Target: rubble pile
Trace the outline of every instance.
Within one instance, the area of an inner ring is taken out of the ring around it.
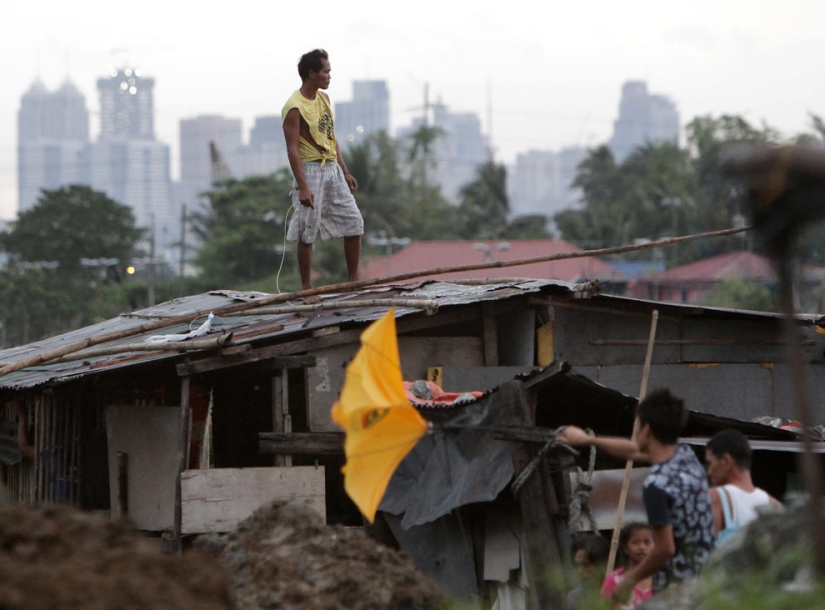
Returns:
[[[147,539],[126,522],[111,522],[99,515],[83,512],[68,506],[54,505],[37,508],[21,505],[1,505],[0,510],[0,582],[2,586],[0,605],[5,610],[46,608],[100,610],[116,608],[129,609],[181,610],[185,609],[226,610],[233,608],[230,581],[225,572],[214,559],[196,551],[178,555],[163,553],[157,540]]]
[[[324,525],[318,515],[300,501],[270,503],[261,508],[231,532],[199,537],[194,546],[213,555],[229,571],[234,582],[236,605],[245,610],[276,608],[287,610],[355,609],[364,610],[409,609],[433,610],[445,607],[446,601],[434,583],[420,573],[407,555],[368,538],[361,529]]]

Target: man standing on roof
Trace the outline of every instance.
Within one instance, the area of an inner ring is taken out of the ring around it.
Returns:
[[[282,110],[283,127],[289,163],[294,177],[293,188],[290,194],[295,213],[289,225],[287,237],[290,241],[298,240],[297,253],[302,289],[312,288],[311,277],[312,248],[319,230],[323,239],[343,238],[348,281],[357,281],[360,255],[360,237],[364,231],[363,219],[353,196],[358,187],[355,177],[349,173],[335,136],[332,111],[329,97],[322,91],[329,87],[331,69],[327,51],[316,49],[303,55],[297,66],[303,84],[288,100]],[[319,301],[318,296],[306,300]]]
[[[705,454],[708,475],[713,485],[710,490],[710,495],[714,518],[714,527],[717,534],[717,544],[723,543],[744,526],[758,516],[757,507],[774,505],[781,508],[781,503],[766,492],[753,484],[751,474],[752,451],[747,438],[738,430],[728,429],[719,432],[712,437],[706,445]]]
[[[654,593],[670,585],[696,577],[715,546],[713,519],[706,473],[690,446],[677,442],[687,419],[687,413],[682,400],[674,396],[665,388],[650,393],[639,405],[639,429],[636,441],[617,437],[592,437],[580,428],[568,425],[556,439],[571,445],[591,445],[621,459],[646,462],[654,464],[644,483],[643,498],[647,515],[653,534],[653,550],[639,565],[629,571],[614,592],[614,600],[624,603],[629,597],[635,585],[652,575]]]

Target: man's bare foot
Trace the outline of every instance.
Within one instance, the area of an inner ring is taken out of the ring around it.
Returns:
[[[303,298],[304,303],[309,305],[312,304],[317,304],[321,302],[321,296],[319,295],[311,295],[313,296],[308,296]]]

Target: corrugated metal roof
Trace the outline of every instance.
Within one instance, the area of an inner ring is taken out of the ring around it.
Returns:
[[[29,344],[0,351],[0,366],[18,362],[52,353],[56,350],[109,335],[132,333],[128,336],[109,340],[95,347],[123,345],[143,342],[152,335],[185,333],[199,326],[209,312],[270,296],[263,293],[215,291],[176,299],[146,309],[122,315],[100,323]],[[386,308],[377,305],[348,307],[343,309],[324,309],[314,312],[288,312],[287,307],[301,303],[284,303],[224,316],[216,315],[210,337],[229,332],[233,333],[233,345],[266,340],[279,343],[310,336],[312,331],[331,326],[357,326],[375,320],[385,313]],[[482,301],[502,300],[530,294],[540,294],[566,297],[574,293],[574,287],[564,282],[548,280],[515,279],[510,281],[496,280],[492,283],[427,281],[381,286],[345,293],[325,295],[322,303],[393,299],[426,299],[436,301],[439,308],[466,305]],[[91,357],[64,362],[54,362],[26,368],[0,377],[0,389],[25,389],[47,384],[62,383],[84,376],[134,365],[180,357],[180,351],[131,352],[123,354]],[[619,305],[649,309],[679,307],[673,305],[602,295],[590,299],[590,304],[611,307]],[[691,311],[728,317],[779,317],[779,315],[704,308],[689,306]],[[166,319],[191,315],[191,320],[156,330],[141,330],[144,326]],[[420,312],[416,307],[396,307],[396,318]]]
[[[209,313],[243,301],[250,302],[267,295],[260,293],[241,293],[230,291],[214,291],[209,293],[180,298],[83,328],[22,346],[0,351],[0,366],[44,355],[98,337],[122,333],[132,333],[127,336],[107,341],[94,347],[109,347],[143,342],[152,335],[182,334],[198,327]],[[211,338],[220,333],[233,332],[233,345],[269,339],[283,342],[310,335],[313,330],[331,326],[356,325],[375,320],[386,312],[386,308],[375,305],[304,313],[260,313],[253,309],[224,317],[217,315],[213,321]],[[572,287],[560,282],[527,280],[519,282],[478,285],[465,285],[437,282],[421,282],[399,285],[384,286],[341,294],[324,295],[323,303],[401,298],[434,300],[442,307],[509,298],[555,288],[564,294]],[[31,388],[45,384],[62,383],[87,375],[180,356],[179,351],[162,351],[142,352],[135,351],[123,354],[102,356],[32,366],[0,377],[0,388],[7,389]],[[188,315],[192,316],[190,323],[174,324],[159,330],[140,331],[142,326],[165,319]],[[421,311],[412,307],[396,307],[396,317],[403,317]],[[264,307],[269,312],[301,303],[284,303]]]

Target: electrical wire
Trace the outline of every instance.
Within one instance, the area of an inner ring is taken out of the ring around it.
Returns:
[[[282,252],[282,256],[276,276],[276,289],[278,294],[282,294],[279,285],[279,280],[281,272],[282,271],[285,259],[287,238],[288,221],[290,214],[294,212],[294,207],[290,205],[290,206],[285,214],[283,223],[284,227],[284,236],[281,250]]]

